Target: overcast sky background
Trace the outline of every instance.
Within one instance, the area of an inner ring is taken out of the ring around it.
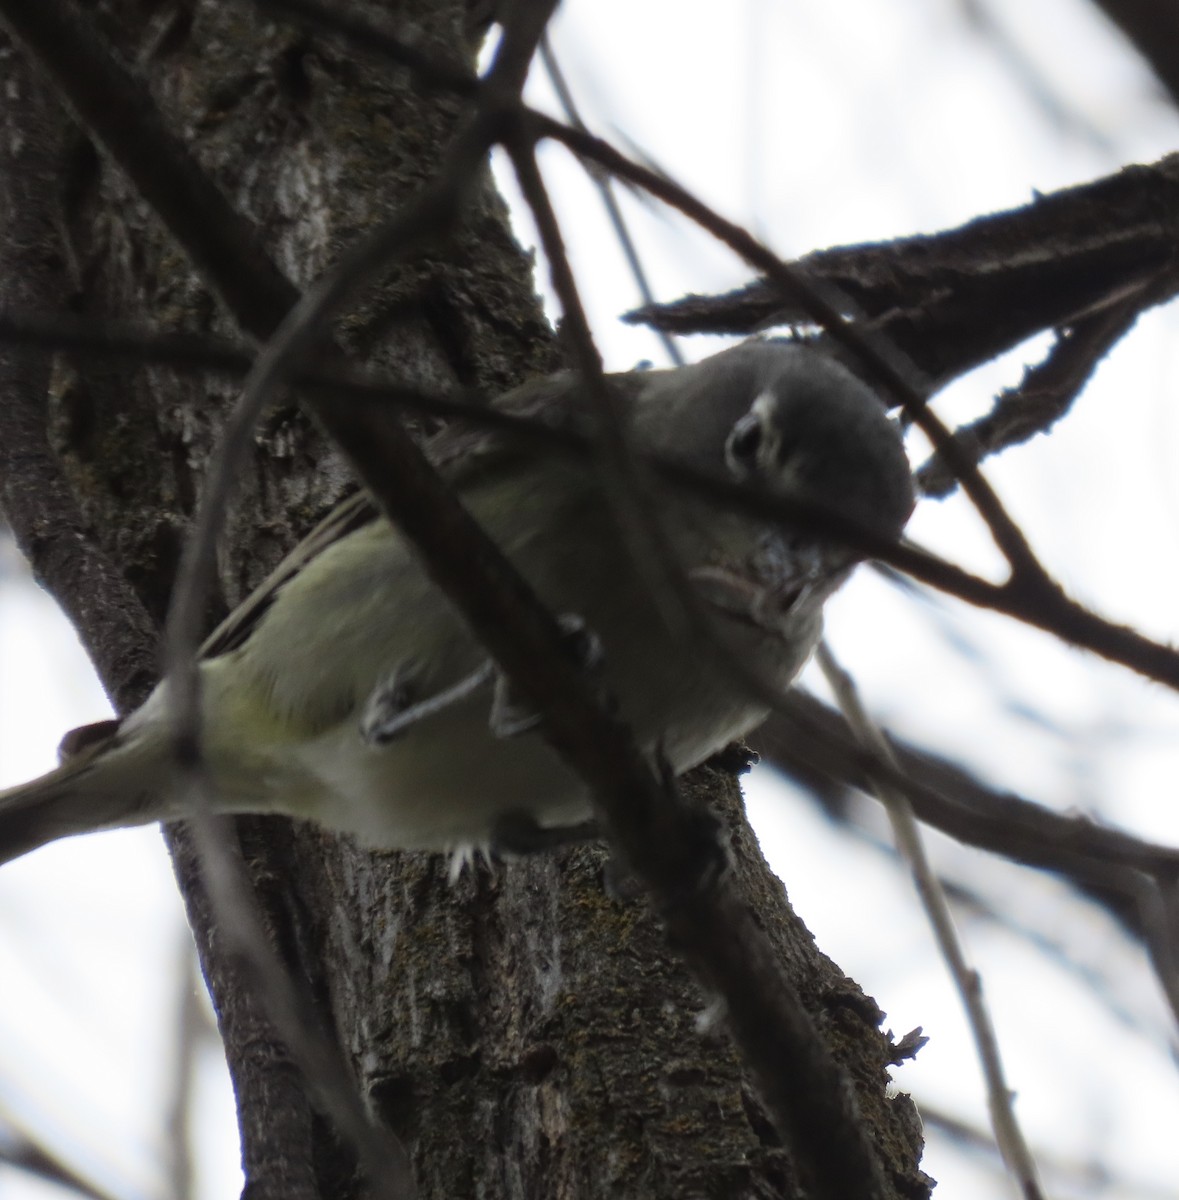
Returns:
[[[1120,36],[1082,0],[841,0],[733,0],[729,3],[566,0],[552,40],[589,125],[609,137],[616,130],[727,216],[749,223],[779,254],[940,229],[1179,146],[1179,116]],[[88,837],[49,847],[0,871],[0,1138],[9,1119],[39,1136],[111,1193],[127,1200],[162,1198],[168,1161],[162,1112],[169,1105],[187,934],[159,834],[153,829]],[[986,780],[1061,809],[1087,811],[1159,841],[1178,842],[1179,698],[1028,631],[946,600],[913,600],[863,570],[829,608],[829,639],[885,727],[964,762]],[[971,957],[983,974],[1021,1119],[1041,1159],[1051,1196],[1179,1197],[1179,1097],[1174,1027],[1143,957],[1098,909],[1078,903],[1055,882],[931,837],[938,863],[1005,915],[1000,924],[971,909],[957,912]],[[1173,310],[1149,314],[1106,362],[1074,411],[1055,432],[990,464],[987,473],[1047,564],[1073,593],[1104,614],[1178,642],[1179,343]],[[895,1079],[932,1109],[986,1130],[985,1102],[968,1035],[905,878],[880,846],[836,832],[805,798],[760,772],[746,790],[767,851],[820,945],[877,998],[897,1035],[920,1024],[932,1041]],[[108,711],[72,634],[9,548],[0,553],[0,784],[25,780],[52,766],[61,732]],[[639,301],[592,189],[560,149],[544,154],[601,348],[612,370],[663,359],[657,339],[617,320]],[[748,270],[679,219],[622,198],[660,298],[740,286]],[[223,1198],[240,1189],[232,1106],[216,1042],[203,1051],[197,1103],[201,1196]],[[942,1197],[973,1200],[1013,1194],[991,1156],[964,1151],[931,1125],[926,1163]],[[965,505],[922,503],[909,534],[968,566],[994,571],[999,561]],[[954,420],[977,414],[1044,349],[1038,342],[956,384],[938,408]],[[62,1194],[0,1167],[0,1197],[29,1200]],[[1054,1161],[1108,1171],[1107,1182],[1049,1171]],[[717,339],[691,339],[683,348],[694,359],[721,348]],[[976,7],[996,23],[998,36],[967,19]],[[532,98],[551,103],[538,69]]]

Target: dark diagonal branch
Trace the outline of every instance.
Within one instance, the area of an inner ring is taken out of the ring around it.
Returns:
[[[767,497],[733,482],[702,475],[681,465],[651,461],[655,469],[668,478],[749,514],[805,526],[859,550],[865,556],[888,562],[915,578],[975,606],[1008,615],[1173,688],[1179,689],[1179,651],[1098,616],[1057,590],[1045,591],[991,582],[927,552],[908,545],[895,545],[837,516],[786,498]],[[386,379],[376,373],[335,365],[311,365],[298,369],[291,379],[327,403],[344,398],[379,410],[395,404],[414,412],[467,421],[476,427],[494,429],[539,449],[589,454],[592,444],[584,434],[485,406],[477,393],[438,393]],[[181,334],[152,334],[124,327],[83,324],[67,317],[49,318],[0,312],[0,341],[68,349],[97,356],[134,357],[187,369],[207,368],[241,378],[253,360],[241,345]],[[349,420],[349,414],[337,412],[338,420]]]
[[[728,220],[669,178],[632,162],[603,140],[566,127],[539,114],[529,114],[537,137],[551,138],[567,146],[573,153],[644,189],[691,219],[768,277],[780,292],[793,298],[862,371],[892,398],[927,436],[938,454],[947,461],[965,492],[985,522],[992,537],[1011,568],[1012,579],[1029,588],[1048,586],[1050,581],[1019,528],[1004,509],[996,494],[926,403],[928,387],[890,341],[848,322],[840,308],[840,298],[830,287],[818,282],[798,265],[785,263],[744,228]]]
[[[657,820],[675,835],[675,853],[689,870],[669,890],[656,891],[673,941],[698,976],[725,1001],[727,1023],[798,1162],[806,1164],[819,1195],[877,1195],[882,1189],[878,1161],[863,1132],[850,1083],[836,1063],[792,983],[781,968],[727,875],[709,872],[706,844],[694,846],[689,813],[676,813],[678,806],[669,789],[667,796],[651,798],[663,810]],[[650,587],[667,620],[691,629],[702,653],[722,654],[724,649],[694,603],[680,564],[667,542],[650,489],[653,481],[649,464],[633,455],[625,435],[625,416],[605,380],[553,208],[536,162],[535,145],[520,138],[506,144],[520,187],[533,215],[565,319],[572,351],[595,405],[597,456],[615,517],[636,561],[646,569]],[[610,795],[598,796],[609,831],[645,880],[662,871],[663,844],[618,835],[619,808]],[[770,691],[760,679],[754,679],[754,693]]]
[[[651,306],[656,302],[646,271],[615,194],[611,178],[606,173],[590,171],[590,176],[600,196],[612,229],[625,258],[630,272],[645,306]],[[566,79],[547,37],[541,44],[541,56],[550,80],[570,125],[578,130],[589,131],[581,117]],[[683,365],[684,358],[673,336],[666,331],[657,329],[656,332],[671,363],[676,366]]]
[[[1015,1112],[1014,1097],[1008,1084],[997,1037],[985,999],[981,975],[970,965],[951,913],[946,893],[932,867],[908,793],[873,780],[872,789],[887,811],[897,849],[905,861],[937,945],[955,987],[972,1034],[986,1086],[992,1128],[1005,1163],[1025,1200],[1044,1200],[1036,1164]],[[853,737],[891,766],[897,766],[896,756],[880,730],[867,715],[852,677],[840,666],[825,639],[819,642],[817,662],[838,701]]]
[[[818,251],[800,260],[797,265],[847,298],[848,309],[899,348],[937,387],[1043,330],[1061,328],[1140,293],[1143,306],[1162,302],[1176,294],[1176,224],[1173,214],[1179,210],[1179,156],[1170,156],[1150,166],[1130,166],[1102,179],[1037,197],[1029,205],[976,219],[942,233]],[[796,297],[767,278],[724,296],[690,298],[632,313],[630,319],[678,332],[746,333],[760,328],[813,321],[813,315]]]
[[[1138,52],[1150,66],[1171,97],[1172,103],[1179,105],[1179,10],[1174,5],[1158,3],[1154,0],[1092,0],[1096,5],[1124,34]]]
[[[919,819],[958,841],[1035,868],[1051,871],[1072,882],[1088,896],[1104,905],[1138,939],[1146,934],[1134,897],[1135,889],[1125,872],[1140,872],[1165,880],[1179,878],[1179,849],[1147,842],[1080,815],[1059,813],[1014,794],[985,786],[961,766],[895,738],[891,741],[903,774],[915,785],[908,794]],[[839,794],[848,784],[867,791],[871,776],[855,765],[855,740],[839,715],[816,699],[796,690],[788,696],[783,711],[773,716],[759,732],[754,742],[770,763],[821,795]]]
[[[720,883],[718,892],[704,883],[713,876],[711,828],[702,837],[699,819],[672,800],[670,782],[655,778],[623,727],[584,695],[581,677],[559,650],[560,640],[551,616],[539,605],[433,473],[402,429],[367,410],[315,405],[317,414],[350,454],[379,501],[424,554],[432,576],[454,600],[495,657],[546,715],[554,744],[588,781],[605,805],[634,865],[653,887],[667,913],[712,932],[705,944],[716,948],[716,958],[702,965],[706,982],[722,990],[738,969],[757,972],[760,984],[742,1005],[757,1010],[751,1023],[781,1040],[771,1062],[791,1062],[793,1048],[817,1036],[799,1006],[782,1002],[781,971],[750,915]],[[883,1195],[878,1166],[851,1111],[840,1072],[828,1060],[812,1079],[807,1064],[797,1066],[810,1103],[800,1112],[795,1096],[778,1086],[785,1071],[760,1067],[770,1106],[816,1168],[815,1185],[822,1196]],[[519,5],[517,23],[509,23],[485,93],[502,99],[478,106],[463,136],[441,221],[453,220],[475,170],[498,127],[507,93],[520,87],[548,13],[548,6]],[[335,303],[406,248],[406,220],[387,231],[363,270],[339,271],[294,311],[260,361],[248,386],[244,412],[319,340]],[[285,286],[273,290],[250,315],[250,328],[271,328],[286,297]],[[108,135],[107,146],[137,183],[144,181],[142,154],[124,155],[127,140]],[[370,1141],[351,1119],[347,1097],[337,1096],[337,1116],[365,1153]],[[314,1078],[324,1079],[311,1031],[304,1031],[303,1051]],[[235,287],[216,287],[236,315],[245,296]],[[218,255],[206,254],[198,261],[203,272],[219,272]],[[150,178],[149,194],[170,200],[175,193]],[[186,221],[165,219],[185,246]],[[199,764],[199,744],[188,745],[192,761]],[[41,43],[37,50],[52,57],[55,47]],[[370,1172],[378,1155],[364,1153]],[[193,588],[180,590],[190,604]],[[289,1036],[290,1019],[280,1023]]]
[[[1001,393],[990,412],[977,420],[956,430],[953,437],[975,463],[1047,431],[1067,413],[1102,359],[1135,323],[1143,307],[1143,291],[1128,300],[1087,316],[1057,333],[1056,341],[1042,362],[1028,369],[1019,386]],[[956,485],[955,478],[942,459],[933,456],[915,472],[921,492],[934,498],[948,495]]]
[[[119,64],[114,49],[101,38],[85,14],[67,0],[39,0],[32,4],[7,0],[0,7],[0,18],[36,60],[80,122],[129,177],[245,331],[254,336],[265,336],[298,298],[298,292],[264,252],[255,227],[235,210],[199,165],[186,145],[169,129],[144,84]]]

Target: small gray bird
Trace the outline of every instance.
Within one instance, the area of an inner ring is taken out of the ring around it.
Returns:
[[[208,641],[201,665],[203,746],[217,812],[287,814],[352,834],[371,847],[470,851],[492,844],[503,819],[522,816],[541,831],[575,826],[591,816],[589,796],[486,663],[485,652],[423,570],[411,547],[361,493],[339,506]],[[684,772],[761,723],[767,710],[722,660],[732,654],[779,690],[788,687],[819,640],[823,602],[851,573],[857,553],[813,532],[748,516],[660,475],[653,483],[657,524],[716,633],[715,640],[682,633],[650,590],[648,572],[634,562],[591,456],[525,445],[517,439],[455,428],[439,434],[427,448],[462,500],[570,633],[643,748]],[[825,508],[887,537],[898,537],[914,505],[911,475],[898,431],[873,392],[843,367],[810,347],[753,341],[688,367],[611,376],[625,403],[632,445],[642,453]],[[128,718],[93,728],[55,772],[0,794],[0,863],[63,836],[184,816],[173,794],[165,682]],[[565,374],[509,392],[496,406],[565,429],[586,429],[591,398],[577,376]]]

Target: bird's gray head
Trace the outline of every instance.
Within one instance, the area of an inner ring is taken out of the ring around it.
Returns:
[[[750,342],[693,366],[666,373],[660,388],[666,395],[659,420],[665,433],[649,430],[657,449],[697,468],[734,477],[833,511],[888,537],[898,536],[913,509],[914,495],[911,474],[898,429],[873,391],[846,368],[815,349],[792,343]]]

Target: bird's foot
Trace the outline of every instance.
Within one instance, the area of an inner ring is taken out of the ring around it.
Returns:
[[[508,679],[497,671],[489,724],[494,736],[503,739],[516,737],[535,729],[540,723],[542,718],[535,708],[516,693]],[[577,613],[565,613],[557,617],[563,645],[568,655],[579,668],[588,674],[600,666],[604,656],[601,642]]]
[[[508,680],[492,661],[488,660],[451,686],[428,696],[419,697],[420,668],[412,662],[400,665],[374,689],[365,705],[360,724],[361,736],[366,743],[378,746],[392,742],[415,724],[464,700],[488,684],[493,684],[491,708],[488,721],[492,734],[501,739],[517,737],[538,727],[541,715],[517,694]],[[603,654],[600,641],[577,614],[563,614],[557,617],[565,650],[580,668],[589,673],[601,663]]]
[[[742,741],[733,741],[706,759],[704,764],[731,775],[744,775],[760,762],[760,754]]]
[[[399,737],[413,725],[463,700],[497,677],[493,663],[487,662],[450,687],[422,699],[416,696],[415,678],[418,672],[412,665],[399,667],[375,689],[366,704],[361,720],[361,736],[370,745],[385,745]]]
[[[521,857],[552,849],[567,847],[599,839],[601,835],[600,825],[592,819],[570,825],[556,826],[542,826],[530,812],[516,810],[501,814],[493,824],[491,834],[491,853],[497,857]]]

